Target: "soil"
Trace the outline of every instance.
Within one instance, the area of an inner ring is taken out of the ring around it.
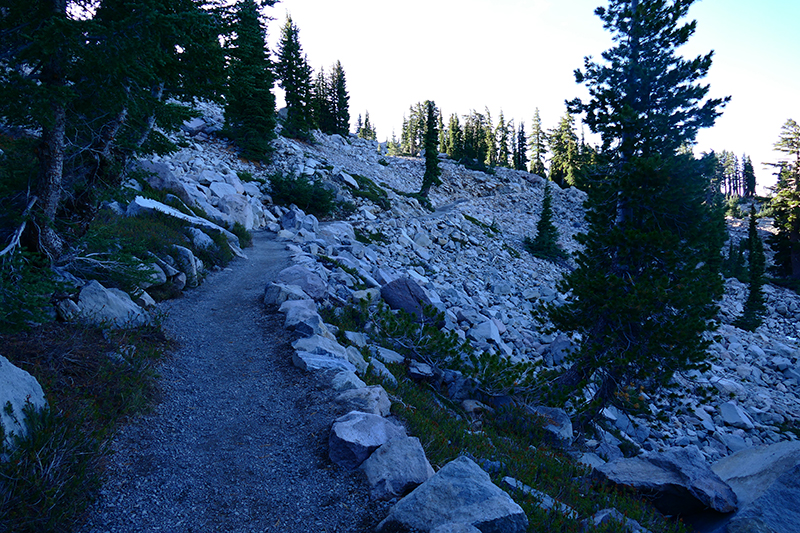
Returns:
[[[388,512],[388,504],[370,501],[366,484],[358,472],[347,472],[329,461],[327,442],[332,421],[341,414],[332,403],[333,393],[324,382],[294,367],[291,362],[293,336],[283,328],[283,315],[263,307],[262,299],[267,282],[290,263],[284,245],[275,241],[271,233],[255,231],[253,247],[223,271],[210,275],[199,288],[186,292],[184,297],[160,305],[167,314],[165,329],[180,345],[160,369],[162,398],[151,414],[142,416],[123,428],[113,442],[107,477],[97,501],[78,530],[83,533],[140,532],[363,532],[370,531]]]

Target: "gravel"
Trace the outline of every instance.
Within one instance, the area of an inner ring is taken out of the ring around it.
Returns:
[[[291,365],[291,334],[282,328],[283,316],[263,308],[262,299],[266,283],[289,263],[287,251],[266,232],[254,233],[254,246],[246,250],[248,259],[238,259],[222,272],[213,274],[197,289],[186,293],[183,298],[161,304],[168,315],[164,326],[180,345],[160,369],[163,398],[151,414],[136,419],[122,429],[113,442],[104,487],[78,530],[83,533],[116,532],[317,532],[369,532],[388,512],[388,503],[369,501],[368,488],[360,475],[334,466],[327,457],[327,441],[332,421],[341,413],[332,402],[332,392],[325,384]]]

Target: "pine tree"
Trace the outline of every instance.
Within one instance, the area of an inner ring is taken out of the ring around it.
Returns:
[[[485,109],[485,121],[484,128],[481,134],[486,152],[484,161],[485,165],[491,168],[497,165],[498,157],[498,149],[495,135],[495,131],[490,112],[487,106]]]
[[[369,113],[368,110],[365,114],[364,124],[358,128],[357,136],[364,139],[371,140],[377,140],[376,132],[370,121]],[[361,120],[361,118],[359,114],[359,124]]]
[[[774,146],[776,150],[786,154],[786,159],[774,165],[778,170],[778,182],[776,186],[776,193],[770,203],[774,213],[774,226],[778,233],[769,238],[769,243],[774,252],[774,267],[776,275],[794,280],[800,280],[800,125],[790,118],[782,127],[779,139]]]
[[[524,122],[520,122],[516,136],[516,157],[514,163],[514,169],[523,171],[527,170],[527,165],[528,161],[527,156],[527,138],[524,127]]]
[[[320,69],[315,78],[312,86],[311,95],[311,106],[313,121],[313,126],[322,132],[328,134],[336,133],[336,123],[332,98],[331,88],[328,77],[325,73],[324,69]]]
[[[749,198],[754,198],[756,191],[756,178],[752,161],[750,157],[746,155],[742,155],[742,161],[743,165],[742,170],[744,186],[744,197]]]
[[[285,90],[286,116],[283,127],[284,136],[305,140],[311,140],[310,131],[313,126],[313,111],[311,103],[311,71],[299,41],[299,30],[289,16],[281,30],[280,40],[278,44],[278,61],[276,67],[280,87]]]
[[[561,187],[577,186],[578,181],[579,152],[578,138],[575,132],[573,117],[568,111],[561,119],[557,128],[551,131],[548,140],[552,154],[549,179]]]
[[[447,131],[444,125],[442,113],[440,109],[437,112],[437,128],[439,133],[438,142],[438,151],[441,153],[446,153],[447,139]]]
[[[439,166],[438,137],[436,115],[437,110],[433,101],[425,101],[426,115],[424,140],[425,162],[425,171],[421,188],[418,194],[427,197],[431,187],[437,185],[441,184],[440,176],[442,171]]]
[[[763,290],[765,267],[765,258],[762,240],[758,234],[755,204],[751,204],[747,244],[748,252],[748,271],[749,277],[748,296],[744,305],[743,313],[733,324],[738,327],[750,331],[755,331],[762,323],[765,309]]]
[[[333,107],[335,123],[335,132],[345,137],[349,134],[350,126],[349,97],[346,85],[346,75],[340,61],[337,60],[332,69],[331,78],[331,98],[333,103]]]
[[[532,122],[532,129],[530,139],[531,156],[530,173],[547,178],[547,173],[544,164],[547,151],[547,137],[542,127],[540,116],[538,107],[536,108]]]
[[[447,131],[447,138],[445,151],[450,158],[459,161],[464,157],[463,152],[463,133],[458,116],[457,114],[452,114],[449,119]]]
[[[259,17],[258,5],[252,0],[243,0],[239,5],[231,28],[235,33],[230,52],[229,73],[226,94],[225,114],[226,130],[242,150],[242,155],[246,158],[261,161],[268,160],[273,150],[271,142],[276,136],[275,98],[273,92],[274,79],[265,45],[266,31]]]
[[[509,143],[509,131],[502,110],[499,116],[498,123],[493,136],[493,139],[497,147],[497,158],[494,165],[501,167],[508,167],[509,165],[510,150]]]
[[[554,261],[566,258],[567,254],[563,249],[558,242],[558,233],[557,229],[553,223],[552,200],[552,194],[550,183],[546,181],[544,192],[542,210],[541,215],[536,227],[536,236],[532,239],[527,236],[524,240],[525,248],[536,257],[550,261]]]
[[[569,296],[563,306],[549,308],[549,316],[556,329],[582,336],[582,344],[553,385],[556,392],[571,396],[579,412],[578,425],[586,424],[609,402],[625,410],[627,393],[652,392],[667,384],[676,370],[703,367],[708,343],[703,334],[712,324],[723,288],[719,274],[724,228],[721,212],[705,203],[709,183],[696,159],[679,149],[693,141],[699,128],[712,126],[726,100],[709,100],[701,104],[709,89],[696,82],[708,73],[712,54],[688,62],[674,53],[693,34],[695,23],[681,24],[692,0],[611,0],[609,7],[595,10],[613,36],[615,46],[603,53],[604,65],[586,58],[584,71],[576,71],[576,81],[587,84],[591,98],[587,103],[576,99],[569,103],[570,112],[585,114],[585,123],[602,138],[602,158],[607,162],[588,177],[587,219],[590,231],[579,239],[585,248],[576,254],[577,269],[565,276],[559,288]]]

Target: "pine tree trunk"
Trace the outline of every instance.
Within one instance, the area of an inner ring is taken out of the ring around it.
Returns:
[[[137,149],[143,145],[156,124],[156,117],[154,112],[148,118],[145,127],[142,132],[140,137],[135,144]],[[163,82],[152,88],[152,94],[155,99],[160,102],[163,98],[164,84]]]

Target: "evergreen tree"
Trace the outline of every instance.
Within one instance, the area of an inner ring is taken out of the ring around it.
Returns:
[[[425,101],[426,115],[424,140],[425,162],[425,171],[421,188],[419,194],[425,197],[427,197],[431,187],[437,185],[441,184],[440,176],[442,171],[439,166],[438,137],[436,115],[437,110],[433,101]]]
[[[737,327],[750,331],[754,331],[762,324],[765,308],[763,290],[765,267],[765,258],[762,241],[757,231],[757,221],[755,205],[751,204],[747,244],[749,265],[748,270],[749,277],[748,296],[744,305],[743,313],[734,323]]]
[[[550,165],[550,180],[562,187],[576,186],[578,182],[579,150],[578,139],[574,129],[574,118],[568,111],[560,120],[558,128],[551,131],[548,139],[552,155]]]
[[[230,52],[225,109],[225,129],[242,150],[242,154],[245,158],[262,161],[268,160],[273,150],[271,142],[276,136],[275,98],[273,92],[274,79],[269,58],[265,46],[266,30],[259,17],[258,5],[252,0],[243,0],[238,6],[231,28],[235,33]]]
[[[365,114],[364,124],[358,128],[357,135],[360,138],[371,140],[377,140],[376,132],[370,121],[369,113],[368,110]],[[359,124],[361,120],[361,118],[359,114]]]
[[[545,183],[542,211],[541,215],[536,227],[536,236],[531,240],[528,236],[524,240],[525,248],[536,257],[550,261],[554,261],[566,258],[567,255],[558,242],[558,232],[552,221],[553,216],[552,207],[552,194],[550,183]]]
[[[709,89],[696,83],[709,71],[711,54],[688,62],[674,53],[693,34],[695,23],[682,24],[692,0],[611,0],[609,7],[595,10],[607,29],[613,32],[615,46],[603,53],[604,65],[585,59],[585,71],[576,70],[576,81],[587,84],[591,98],[587,103],[576,99],[569,103],[570,111],[585,114],[585,123],[603,139],[602,156],[607,163],[595,170],[588,180],[587,219],[590,231],[579,239],[585,248],[576,254],[577,269],[564,277],[559,289],[570,295],[563,306],[549,308],[549,316],[556,329],[582,336],[581,348],[571,356],[569,366],[553,383],[555,392],[571,396],[579,412],[578,425],[585,425],[609,401],[626,410],[625,395],[643,390],[654,391],[667,384],[676,370],[703,367],[708,343],[703,334],[712,324],[723,289],[719,270],[725,225],[720,212],[705,203],[709,182],[692,156],[678,151],[693,141],[699,128],[713,125],[725,100],[708,100],[701,105]]]
[[[314,127],[327,134],[337,133],[336,124],[330,82],[322,68],[317,74],[314,80],[311,93],[311,107]]]
[[[485,123],[481,135],[486,152],[485,158],[483,162],[486,166],[491,167],[497,166],[498,156],[498,151],[494,128],[490,112],[487,106],[485,109]]]
[[[463,146],[464,142],[463,137],[463,133],[457,113],[450,116],[447,132],[447,139],[445,151],[449,157],[459,162],[464,157],[463,152],[464,151]]]
[[[349,96],[346,85],[346,79],[345,72],[340,61],[337,60],[332,69],[330,82],[331,88],[331,99],[334,122],[334,132],[346,137],[349,133],[350,127]]]
[[[409,118],[404,120],[401,136],[401,147],[403,154],[411,156],[417,156],[424,145],[425,123],[426,111],[424,103],[418,103],[411,106],[409,110]]]
[[[756,191],[756,178],[753,165],[750,157],[746,155],[742,155],[742,161],[743,165],[742,169],[744,188],[744,197],[749,198],[754,198]]]
[[[442,113],[440,109],[437,112],[437,128],[439,133],[438,146],[438,151],[441,153],[447,153],[447,131],[444,125]]]
[[[311,103],[311,71],[299,41],[299,30],[290,17],[288,17],[282,29],[277,53],[278,59],[276,67],[280,87],[285,90],[286,116],[283,127],[284,136],[305,140],[311,140],[310,131],[313,126],[313,109]]]
[[[520,122],[516,135],[516,156],[514,162],[514,169],[523,171],[527,170],[527,165],[528,161],[527,156],[527,138],[524,127],[524,122]]]
[[[531,127],[532,129],[530,138],[531,158],[530,173],[546,178],[547,174],[544,163],[547,151],[547,137],[542,127],[541,121],[538,108],[536,107]]]
[[[501,110],[499,117],[497,126],[493,136],[493,139],[497,147],[497,158],[495,162],[495,166],[504,167],[508,167],[509,165],[510,150],[509,143],[509,131],[508,126],[505,121],[503,112]]]
[[[786,154],[786,159],[774,165],[778,170],[778,182],[776,186],[776,193],[770,203],[774,213],[774,223],[777,233],[767,240],[775,253],[774,260],[775,272],[778,276],[800,281],[800,125],[790,118],[782,127],[779,139],[774,146],[776,150]]]

